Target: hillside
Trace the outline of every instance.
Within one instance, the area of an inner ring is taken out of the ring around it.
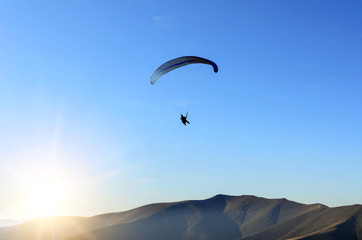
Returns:
[[[151,204],[123,212],[103,214],[91,217],[58,217],[34,220],[12,227],[0,228],[0,240],[46,240],[50,239],[65,240],[123,240],[157,240],[162,239],[185,240],[251,240],[272,239],[309,240],[317,239],[332,240],[340,239],[347,240],[362,240],[362,236],[358,235],[362,232],[362,205],[355,205],[332,208],[319,204],[308,205],[294,202],[286,199],[268,199],[252,196],[234,196],[218,195],[205,200],[196,200],[168,203]]]

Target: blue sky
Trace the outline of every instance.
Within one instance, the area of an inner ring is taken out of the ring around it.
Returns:
[[[235,195],[250,194],[270,198],[286,198],[305,203],[319,202],[331,206],[362,203],[362,151],[361,104],[362,76],[362,21],[360,1],[227,1],[152,1],[140,0],[118,1],[19,1],[2,1],[0,12],[0,158],[0,196],[0,218],[29,218],[52,215],[92,215],[107,212],[125,210],[149,203],[207,198],[219,193]],[[220,71],[215,75],[210,66],[194,65],[179,69],[163,77],[154,85],[149,84],[149,78],[154,69],[167,60],[186,55],[200,56],[216,61]],[[47,194],[53,196],[56,192],[62,200],[45,209],[33,203]],[[181,124],[178,114],[189,112],[190,125],[186,127]]]

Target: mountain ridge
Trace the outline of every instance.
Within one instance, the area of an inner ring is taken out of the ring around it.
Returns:
[[[124,239],[141,240],[165,239],[182,240],[249,240],[272,239],[307,240],[321,239],[330,240],[340,239],[349,240],[362,240],[362,205],[356,204],[347,206],[331,207],[318,203],[312,204],[304,204],[288,200],[284,198],[270,199],[250,195],[232,196],[219,194],[204,200],[187,200],[175,202],[155,203],[146,205],[126,211],[102,214],[89,217],[57,217],[33,220],[13,227],[0,228],[0,239],[13,240],[33,239],[38,240],[52,239],[63,240],[95,240],[99,239],[106,240]],[[29,238],[30,234],[34,238]]]

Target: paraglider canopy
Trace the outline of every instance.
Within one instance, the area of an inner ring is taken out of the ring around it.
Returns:
[[[178,68],[185,66],[189,64],[193,64],[198,63],[207,64],[212,66],[215,73],[219,72],[218,71],[218,66],[212,61],[204,58],[193,56],[183,56],[185,57],[181,57],[173,59],[164,63],[157,68],[152,74],[150,79],[150,83],[153,84],[162,76],[167,73]]]

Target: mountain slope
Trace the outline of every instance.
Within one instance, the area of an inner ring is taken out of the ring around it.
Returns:
[[[205,200],[197,200],[167,203],[151,204],[124,212],[103,214],[88,218],[74,217],[59,217],[35,220],[14,227],[0,228],[0,239],[13,240],[21,240],[25,239],[38,240],[54,239],[63,240],[145,240],[162,239],[185,240],[251,240],[269,239],[312,240],[317,239],[334,240],[338,239],[351,240],[362,240],[362,236],[358,235],[362,232],[362,205],[357,205],[332,208],[319,204],[306,205],[283,199],[268,199],[251,196],[234,196],[219,195]]]
[[[0,219],[0,227],[4,227],[9,226],[17,225],[23,222],[24,221],[19,220],[5,219]]]

